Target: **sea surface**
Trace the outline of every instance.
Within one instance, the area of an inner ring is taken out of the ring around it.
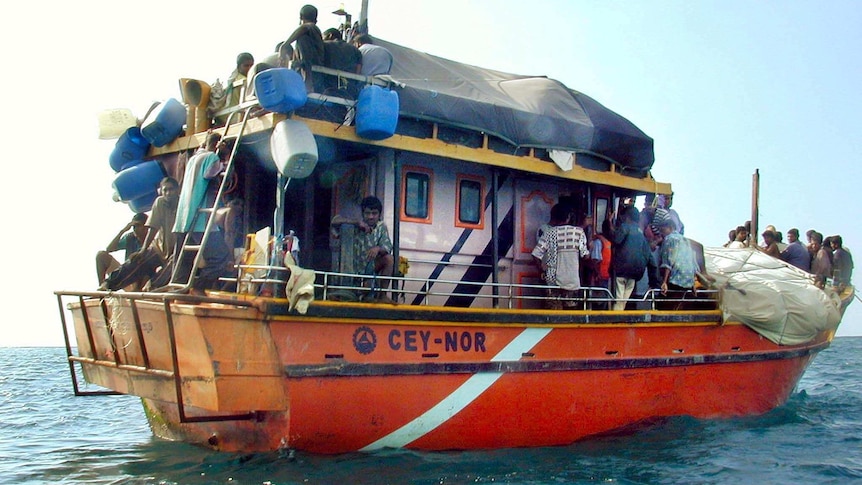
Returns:
[[[220,453],[181,443],[163,441],[151,435],[138,398],[126,396],[74,397],[63,348],[0,348],[0,483],[181,484],[540,484],[740,484],[844,484],[862,480],[862,337],[837,338],[831,347],[819,354],[786,404],[766,415],[741,419],[705,421],[682,417],[664,420],[621,434],[591,439],[564,447],[458,452],[387,451],[378,453],[319,456],[301,453],[230,454]]]

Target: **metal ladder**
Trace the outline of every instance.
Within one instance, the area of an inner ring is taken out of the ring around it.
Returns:
[[[243,111],[235,111],[230,114],[225,124],[225,133],[221,140],[234,139],[234,144],[220,183],[219,189],[211,206],[207,207],[208,203],[204,199],[203,206],[199,208],[192,221],[191,227],[194,228],[199,216],[207,217],[204,233],[199,244],[190,244],[191,230],[185,234],[182,246],[174,262],[170,282],[162,290],[177,292],[188,292],[197,274],[202,258],[203,251],[212,233],[215,223],[215,215],[218,209],[223,205],[222,200],[225,190],[231,179],[234,169],[236,155],[246,127],[250,112],[255,106],[250,106]],[[180,262],[190,253],[195,253],[191,269],[186,280],[179,274]],[[242,122],[237,135],[233,136],[228,135],[233,117],[238,114],[243,115]],[[216,237],[221,237],[221,233],[217,233]]]

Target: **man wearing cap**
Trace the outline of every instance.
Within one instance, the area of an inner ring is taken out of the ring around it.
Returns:
[[[125,250],[125,256],[124,261],[141,248],[147,233],[147,229],[145,226],[147,219],[147,215],[143,213],[136,213],[130,222],[124,226],[110,242],[107,246],[105,250],[98,252],[96,257],[97,275],[100,285],[103,284],[109,274],[120,267],[120,263],[109,253],[120,250]]]
[[[781,259],[786,262],[794,266],[807,272],[810,270],[810,254],[807,248],[799,240],[799,233],[797,228],[793,228],[788,231],[787,235],[789,243],[785,249],[781,253]]]

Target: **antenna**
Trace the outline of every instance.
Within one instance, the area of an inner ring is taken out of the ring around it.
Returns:
[[[344,3],[341,3],[339,9],[331,13],[336,15],[345,17],[344,21],[341,26],[341,30],[344,32],[348,32],[352,25],[351,20],[352,22],[352,16],[346,11],[344,7]]]

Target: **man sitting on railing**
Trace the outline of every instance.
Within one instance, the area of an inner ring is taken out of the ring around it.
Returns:
[[[336,215],[331,222],[334,238],[341,236],[337,231],[338,227],[344,224],[351,224],[357,226],[353,248],[353,271],[358,274],[392,276],[394,266],[393,249],[386,224],[380,219],[382,208],[382,203],[377,197],[369,196],[361,201],[362,220],[356,220]],[[386,278],[376,284],[378,289],[387,289],[390,283]]]

